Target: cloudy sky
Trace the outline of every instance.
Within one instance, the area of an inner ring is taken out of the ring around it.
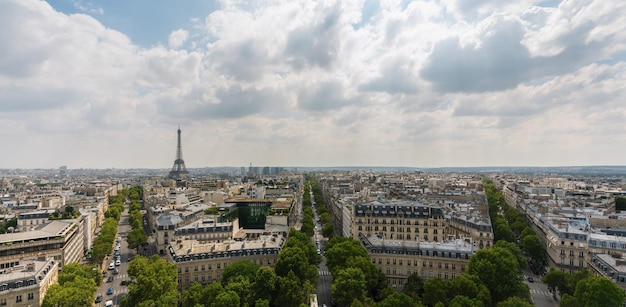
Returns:
[[[626,153],[626,0],[531,0],[343,1],[279,0],[275,1],[55,0],[0,0],[0,168],[142,168],[170,168],[175,158],[177,129],[181,125],[183,154],[187,167],[226,166],[385,166],[510,166],[625,165]]]

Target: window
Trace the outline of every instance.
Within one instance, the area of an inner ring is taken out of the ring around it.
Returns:
[[[28,300],[33,300],[34,298],[34,293],[28,293]]]
[[[22,295],[17,295],[16,297],[16,301],[17,303],[22,302]]]

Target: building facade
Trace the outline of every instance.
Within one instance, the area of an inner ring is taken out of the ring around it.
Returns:
[[[168,260],[177,265],[178,279],[178,287],[182,290],[187,288],[196,282],[203,284],[210,283],[221,279],[222,271],[231,263],[241,260],[249,260],[256,264],[263,266],[274,266],[277,260],[285,240],[284,235],[276,234],[270,235],[263,235],[253,240],[246,239],[242,241],[230,240],[224,242],[202,243],[196,240],[178,240],[169,246],[168,251]]]
[[[58,278],[58,262],[52,259],[45,260],[41,258],[38,260],[31,260],[6,268],[0,270],[0,306],[27,306],[32,307],[41,305],[48,289],[51,285],[57,282]]]

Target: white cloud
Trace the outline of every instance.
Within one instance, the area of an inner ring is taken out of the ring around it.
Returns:
[[[250,3],[225,1],[219,10],[204,13],[205,19],[193,19],[191,28],[171,29],[167,46],[139,47],[125,34],[106,27],[88,14],[62,14],[41,0],[4,0],[0,6],[0,66],[0,139],[17,145],[11,151],[0,151],[0,167],[55,167],[65,164],[71,167],[168,167],[173,159],[177,125],[182,125],[185,157],[188,167],[223,165],[385,165],[432,166],[473,165],[622,164],[618,152],[626,134],[624,106],[626,7],[621,1],[566,1],[552,7],[541,7],[532,1],[479,1],[471,4],[459,0],[403,2],[286,1]],[[123,148],[125,154],[108,153],[107,148]],[[36,159],[41,148],[48,148],[46,158]]]
[[[169,47],[175,49],[182,47],[184,43],[188,40],[189,36],[189,32],[185,30],[181,29],[179,29],[174,31],[169,35],[168,39]]]

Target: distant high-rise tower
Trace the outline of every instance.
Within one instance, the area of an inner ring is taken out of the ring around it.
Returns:
[[[168,176],[169,178],[177,180],[181,179],[183,176],[189,173],[186,168],[183,158],[182,154],[181,137],[181,133],[180,126],[177,132],[178,134],[177,149],[176,158],[174,162],[174,164]]]

